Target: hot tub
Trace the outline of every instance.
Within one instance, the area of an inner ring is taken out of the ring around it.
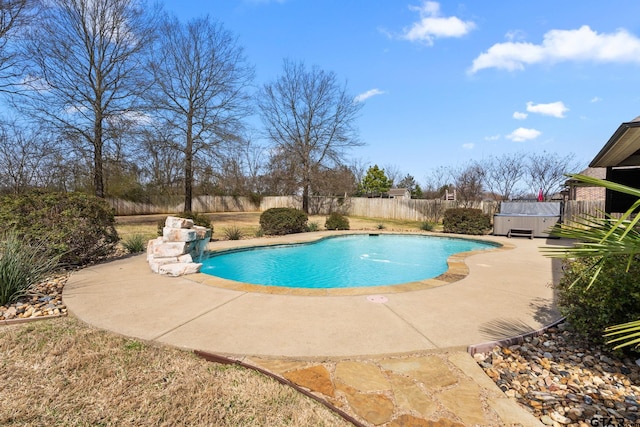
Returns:
[[[561,212],[562,206],[561,202],[501,202],[500,213],[494,214],[494,235],[510,236],[539,237],[546,238],[550,236],[550,230],[561,220]]]

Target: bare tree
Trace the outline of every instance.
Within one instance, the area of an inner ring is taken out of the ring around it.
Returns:
[[[492,194],[495,200],[510,200],[514,196],[519,184],[521,185],[527,171],[526,155],[522,153],[507,153],[498,157],[494,157],[483,164],[485,170],[484,181],[485,186]]]
[[[171,148],[172,129],[168,129],[168,125],[163,125],[158,123],[146,127],[141,139],[141,143],[137,157],[139,163],[145,172],[144,180],[149,190],[164,196],[180,194],[183,187],[182,166],[179,158]]]
[[[11,91],[17,79],[22,76],[23,70],[17,49],[17,44],[13,42],[17,33],[25,27],[30,17],[29,13],[33,6],[34,0],[4,0],[0,2],[0,91]]]
[[[24,85],[30,90],[29,98],[19,98],[17,104],[47,123],[54,126],[67,136],[67,140],[80,142],[92,158],[93,172],[93,185],[96,196],[104,198],[103,152],[111,137],[118,133],[114,128],[122,123],[121,118],[136,114],[136,102],[145,88],[145,69],[142,56],[144,49],[150,45],[153,37],[153,27],[148,15],[144,14],[144,4],[137,0],[41,0],[37,21],[33,22],[22,50],[28,64]]]
[[[224,150],[224,144],[232,144],[239,141],[242,128],[242,119],[250,113],[248,96],[246,91],[253,77],[253,68],[247,64],[243,52],[233,35],[220,24],[212,21],[207,17],[194,19],[185,24],[180,23],[175,17],[166,17],[161,25],[159,42],[152,56],[151,66],[157,90],[151,92],[150,101],[162,120],[174,129],[173,148],[181,154],[184,164],[185,201],[183,210],[190,211],[192,207],[194,172],[197,157],[215,156],[215,149]]]
[[[545,200],[549,199],[556,193],[562,190],[567,179],[565,174],[570,173],[574,173],[583,169],[575,159],[575,155],[571,154],[562,157],[555,153],[549,153],[545,151],[541,153],[530,153],[528,157],[527,174],[527,182],[535,195],[541,189]]]
[[[12,123],[0,123],[0,190],[7,191],[17,194],[22,192],[29,188],[46,185],[53,165],[55,150],[55,141],[48,135],[37,128],[30,130],[23,128],[13,121]]]
[[[397,188],[402,177],[402,173],[400,169],[397,165],[393,164],[386,164],[382,166],[385,173],[391,184],[391,188]]]
[[[290,159],[290,164],[296,164],[295,176],[297,185],[302,191],[304,212],[309,212],[309,201],[313,178],[313,171],[324,167],[330,169],[343,163],[347,149],[362,145],[358,139],[354,122],[362,106],[346,93],[346,86],[339,85],[335,73],[324,71],[315,66],[308,70],[303,63],[294,63],[285,59],[283,73],[276,81],[264,85],[260,92],[258,102],[266,134],[278,151]]]
[[[426,199],[433,199],[442,198],[445,194],[446,190],[450,189],[453,172],[450,168],[444,166],[440,166],[430,171],[426,179],[426,186],[423,192]]]
[[[313,176],[314,183],[312,192],[314,195],[329,196],[336,196],[345,197],[355,192],[357,187],[357,183],[354,175],[351,169],[345,165],[340,165],[332,169],[322,168],[314,171]]]
[[[484,189],[483,186],[485,171],[479,163],[475,162],[472,162],[452,172],[457,197],[459,201],[461,201],[464,207],[472,207],[474,203],[482,199]]]
[[[276,147],[275,149],[271,151],[263,180],[266,185],[266,189],[267,193],[277,195],[296,195],[299,189],[298,177],[301,173],[298,171],[299,165],[289,153]]]

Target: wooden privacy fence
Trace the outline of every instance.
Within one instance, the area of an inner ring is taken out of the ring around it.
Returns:
[[[465,206],[460,202],[456,201],[413,199],[316,197],[310,199],[310,214],[325,215],[335,211],[351,216],[356,216],[386,219],[441,222],[446,209],[458,207],[471,207],[480,209],[491,216],[499,210],[499,203],[494,201],[477,202],[470,206]],[[302,199],[298,196],[267,196],[257,199],[241,196],[200,196],[192,200],[193,210],[197,212],[261,212],[271,208],[284,207],[302,208]],[[177,196],[153,199],[151,203],[138,203],[117,199],[108,199],[117,216],[155,214],[168,214],[182,212],[185,204]],[[604,201],[565,201],[563,221],[566,223],[581,215],[603,216]]]

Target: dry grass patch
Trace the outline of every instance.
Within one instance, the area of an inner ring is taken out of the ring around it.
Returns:
[[[207,362],[190,353],[176,349],[151,345],[88,327],[72,317],[0,327],[0,426],[33,426],[48,425],[71,426],[118,426],[122,425],[153,426],[195,425],[220,426],[339,426],[349,425],[336,415],[316,402],[277,382],[256,372],[238,367]]]

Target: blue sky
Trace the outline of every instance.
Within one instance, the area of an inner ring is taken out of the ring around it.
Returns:
[[[640,4],[637,0],[593,1],[501,1],[435,2],[414,0],[164,0],[164,8],[184,20],[206,14],[219,21],[238,37],[250,63],[255,65],[257,86],[275,79],[281,72],[284,57],[335,72],[341,81],[346,81],[349,92],[365,103],[358,122],[361,138],[367,145],[354,150],[351,156],[370,164],[391,165],[423,182],[431,169],[441,166],[456,167],[471,161],[513,152],[547,152],[572,155],[585,166],[599,151],[619,125],[640,115]]]

